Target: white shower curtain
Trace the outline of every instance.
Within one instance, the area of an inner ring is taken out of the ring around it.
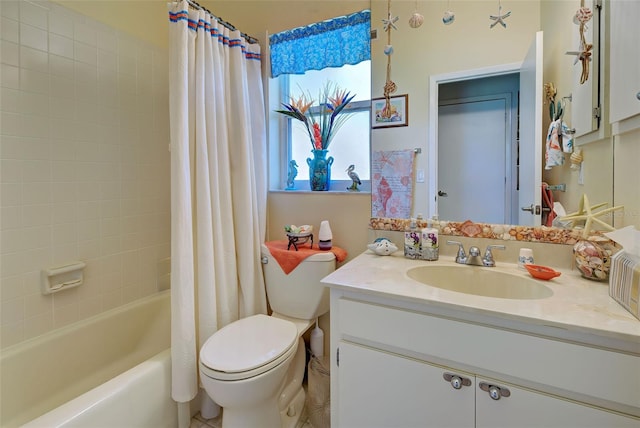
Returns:
[[[201,346],[211,334],[232,321],[267,310],[260,258],[260,245],[264,241],[266,222],[266,141],[265,110],[261,77],[260,45],[247,43],[239,31],[229,31],[206,11],[190,8],[186,1],[169,4],[171,179],[172,396],[176,402],[188,402],[194,398],[198,390],[198,354]]]

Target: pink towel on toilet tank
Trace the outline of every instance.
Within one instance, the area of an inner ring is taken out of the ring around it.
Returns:
[[[298,245],[298,252],[292,246],[290,250],[287,250],[288,240],[283,240],[281,241],[269,241],[265,243],[271,254],[276,260],[284,272],[288,274],[292,271],[306,258],[314,254],[321,253],[327,251],[319,250],[315,245],[312,249],[307,242],[302,245]],[[344,249],[334,246],[329,251],[333,252],[338,262],[346,261],[347,253]]]

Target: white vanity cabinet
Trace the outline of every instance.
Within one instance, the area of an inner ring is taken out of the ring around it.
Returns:
[[[360,345],[345,341],[340,341],[340,362],[338,384],[339,400],[334,401],[338,422],[335,426],[355,428],[424,427],[424,426],[461,428],[474,426],[475,393],[471,380],[473,375],[430,364],[421,360]],[[457,390],[442,375],[458,376],[461,385]]]
[[[640,38],[640,27],[637,22],[640,15],[640,2],[633,0],[610,0],[610,6],[611,12],[609,40],[610,58],[610,122],[615,123],[640,115],[640,50],[637,45]]]
[[[412,427],[640,427],[640,357],[631,352],[618,352],[513,330],[504,325],[490,325],[484,320],[473,320],[451,309],[339,288],[331,288],[331,384],[332,428],[379,427],[407,428]]]

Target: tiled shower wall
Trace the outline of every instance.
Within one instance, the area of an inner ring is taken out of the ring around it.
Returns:
[[[3,348],[154,293],[165,287],[170,251],[170,187],[168,93],[168,64],[167,51],[51,2],[1,0],[0,143],[1,210],[0,215],[0,283],[1,344]],[[76,260],[87,262],[83,286],[46,296],[41,293],[41,270],[61,266]]]

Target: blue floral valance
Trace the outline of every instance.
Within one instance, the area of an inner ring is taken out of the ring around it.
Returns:
[[[282,74],[302,74],[309,70],[319,70],[329,67],[340,67],[346,64],[356,64],[364,60],[370,60],[370,10],[363,11],[271,35],[269,38],[270,46],[271,70],[272,78]]]

